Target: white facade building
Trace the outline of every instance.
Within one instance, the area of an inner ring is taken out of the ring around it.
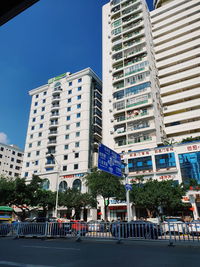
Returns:
[[[152,30],[157,69],[159,78],[161,95],[163,105],[164,121],[166,134],[169,139],[173,139],[180,142],[183,138],[199,136],[200,134],[200,1],[196,0],[177,0],[175,1],[157,0],[154,5],[158,8],[151,12]]]
[[[128,151],[128,150],[154,147],[161,143],[164,135],[164,127],[162,115],[162,107],[159,89],[159,85],[155,63],[151,30],[150,15],[145,1],[141,0],[129,0],[125,1],[119,0],[114,0],[103,7],[103,143],[113,149],[117,152]]]
[[[63,190],[69,187],[75,187],[81,189],[82,193],[87,191],[81,179],[90,169],[96,165],[98,143],[101,142],[102,128],[102,102],[101,95],[102,89],[100,80],[94,72],[89,68],[73,74],[67,73],[51,79],[44,85],[29,92],[32,98],[26,141],[23,169],[23,176],[30,180],[33,174],[37,174],[44,179],[44,186],[48,189],[55,191],[58,183],[59,185],[59,190]]]
[[[0,175],[4,177],[10,177],[14,178],[21,177],[22,168],[23,158],[24,152],[19,148],[15,145],[8,145],[0,143]]]

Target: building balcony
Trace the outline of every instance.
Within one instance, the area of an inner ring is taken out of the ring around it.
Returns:
[[[49,145],[56,144],[58,142],[55,140],[50,140],[50,142],[49,140],[47,144]]]
[[[148,142],[152,140],[152,137],[151,136],[147,136],[145,137],[141,137],[133,139],[129,139],[127,143],[128,145],[131,144],[136,144],[146,142]]]
[[[59,117],[59,113],[54,113],[50,115],[50,117],[51,119]]]
[[[118,117],[118,118],[114,120],[114,126],[117,125],[121,124],[122,123],[131,121],[135,121],[148,118],[151,117],[153,117],[154,116],[153,111],[153,110],[146,112],[138,114],[139,115],[133,115],[135,114],[131,115],[130,113],[130,115]]]
[[[49,136],[56,136],[58,133],[58,131],[50,131],[48,135]]]
[[[142,36],[145,34],[144,31],[144,29],[142,29],[140,30],[128,33],[125,33],[123,37],[123,40],[127,40],[125,41],[131,40],[131,39],[136,37],[137,35],[137,37]]]
[[[46,155],[49,155],[54,154],[52,155],[56,154],[56,150],[54,149],[55,150],[51,149],[53,150],[48,150],[46,153]],[[54,147],[55,149],[55,146]]]
[[[57,95],[52,97],[52,101],[55,100],[60,100],[60,96]]]
[[[52,110],[56,109],[60,107],[59,103],[54,103],[53,105],[52,103],[51,110]]]
[[[46,162],[45,165],[45,167],[54,167],[55,166],[55,162]]]
[[[135,126],[127,128],[127,134],[130,134],[128,135],[133,134],[141,133],[145,132],[155,130],[155,128],[156,128],[154,123],[149,124],[148,126],[144,126],[138,127],[140,126]]]

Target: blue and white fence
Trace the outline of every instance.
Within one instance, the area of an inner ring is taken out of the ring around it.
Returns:
[[[15,224],[0,224],[0,237],[29,237],[50,238],[55,237],[60,238],[74,238],[72,237],[87,239],[102,239],[125,240],[160,240],[172,242],[185,242],[183,241],[200,242],[200,223],[195,222],[189,223],[163,223],[159,225],[147,222],[146,221],[142,222],[133,221],[128,223],[126,222],[115,222],[111,223],[99,222],[90,223],[82,222],[68,222],[64,223],[56,222],[46,222],[42,223],[30,222],[22,222]]]

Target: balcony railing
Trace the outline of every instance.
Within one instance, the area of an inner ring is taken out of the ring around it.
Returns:
[[[116,122],[121,122],[121,121],[133,119],[142,117],[143,116],[149,115],[149,112],[143,112],[145,113],[141,113],[137,115],[129,116],[124,117],[126,116],[124,116],[118,117],[116,120]]]

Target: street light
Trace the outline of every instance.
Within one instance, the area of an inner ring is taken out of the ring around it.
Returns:
[[[129,187],[125,187],[126,189],[126,197],[127,209],[127,213],[128,221],[132,220],[131,219],[131,215],[130,202],[130,197],[129,193],[130,189]],[[128,158],[125,158],[124,167],[125,165],[125,170],[124,174],[125,178],[125,185],[128,185],[129,183],[128,176],[129,172],[128,163]]]
[[[58,197],[59,185],[58,185],[60,173],[60,165],[53,154],[50,154],[50,157],[55,160],[55,161],[57,164],[58,169],[57,172],[56,187],[56,197],[55,208],[55,212],[54,216],[57,217],[58,213]]]

